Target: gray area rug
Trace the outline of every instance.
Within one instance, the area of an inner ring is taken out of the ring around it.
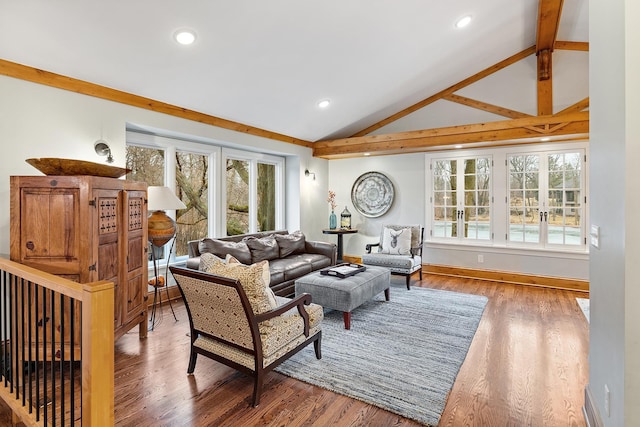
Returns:
[[[586,318],[587,322],[590,322],[590,301],[589,299],[581,298],[576,298],[577,302]]]
[[[322,329],[322,360],[316,360],[312,346],[308,347],[280,365],[276,371],[314,385],[357,399],[430,426],[438,424],[448,396],[477,328],[487,301],[487,297],[415,287],[410,290],[392,285],[390,302],[385,302],[383,293],[353,311],[350,332],[344,329],[342,312],[326,311]]]

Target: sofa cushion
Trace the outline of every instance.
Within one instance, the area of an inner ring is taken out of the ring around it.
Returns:
[[[262,261],[258,263],[249,265],[233,262],[224,263],[216,260],[210,269],[210,273],[233,279],[238,280],[246,294],[253,311],[256,314],[260,314],[276,308],[275,297],[269,296],[269,282],[264,280],[269,268],[268,261]]]
[[[200,254],[207,253],[211,253],[223,259],[229,254],[235,257],[243,264],[251,264],[251,253],[248,246],[245,242],[235,242],[208,238],[204,238],[199,242],[198,249]]]
[[[220,261],[224,261],[222,259],[215,255],[207,252],[202,254],[199,258],[199,265],[198,269],[201,271],[209,272],[209,270],[213,265],[216,260]]]
[[[254,263],[265,260],[269,261],[279,257],[279,247],[275,237],[271,235],[260,238],[252,237],[248,237],[243,240],[249,248],[251,256],[251,262]]]
[[[279,257],[283,258],[291,254],[300,253],[305,253],[305,235],[300,231],[296,231],[290,234],[275,234],[274,236],[278,244],[279,248]]]
[[[404,228],[396,229],[389,227],[384,227],[381,245],[381,253],[387,254],[404,255],[409,255],[411,252],[411,228],[408,227]]]

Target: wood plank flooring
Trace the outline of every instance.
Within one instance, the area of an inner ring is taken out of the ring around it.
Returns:
[[[552,427],[585,426],[582,410],[584,390],[588,379],[588,324],[574,298],[587,296],[583,293],[425,274],[421,283],[414,280],[413,285],[488,296],[489,301],[467,356],[451,392],[439,426],[539,426]],[[275,373],[268,374],[260,406],[253,409],[249,405],[252,388],[251,379],[207,358],[199,357],[194,375],[188,376],[186,372],[189,349],[188,320],[183,306],[178,303],[176,311],[179,321],[175,322],[168,307],[164,307],[160,322],[146,340],[140,340],[135,329],[116,342],[115,391],[115,425],[124,427],[177,426],[417,426],[417,423],[369,405]],[[394,276],[392,292],[411,292],[404,289],[404,278]],[[0,426],[11,420],[3,403],[0,407]]]

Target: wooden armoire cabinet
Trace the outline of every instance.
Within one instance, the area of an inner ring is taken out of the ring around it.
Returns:
[[[10,257],[14,261],[82,283],[106,280],[115,282],[114,323],[116,340],[135,326],[139,326],[139,337],[147,337],[148,264],[147,259],[147,183],[92,176],[10,176],[11,202]],[[69,337],[57,337],[63,342]]]

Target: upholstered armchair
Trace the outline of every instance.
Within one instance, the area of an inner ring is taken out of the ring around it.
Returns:
[[[383,225],[379,242],[366,245],[366,252],[362,257],[363,264],[368,265],[379,266],[388,268],[392,274],[405,276],[407,289],[410,289],[410,278],[413,273],[419,272],[420,281],[422,278],[422,252],[424,228],[419,225]],[[372,252],[373,247],[377,247],[377,251]]]
[[[187,372],[191,375],[195,371],[196,359],[199,353],[253,377],[254,383],[252,406],[259,405],[265,375],[282,362],[312,342],[317,359],[321,359],[321,322],[323,318],[322,306],[311,304],[311,295],[304,294],[292,299],[275,296],[268,287],[268,263],[264,261],[250,266],[240,264],[230,265],[220,262],[209,270],[214,273],[176,267],[170,267],[184,300],[190,324],[191,348]]]

